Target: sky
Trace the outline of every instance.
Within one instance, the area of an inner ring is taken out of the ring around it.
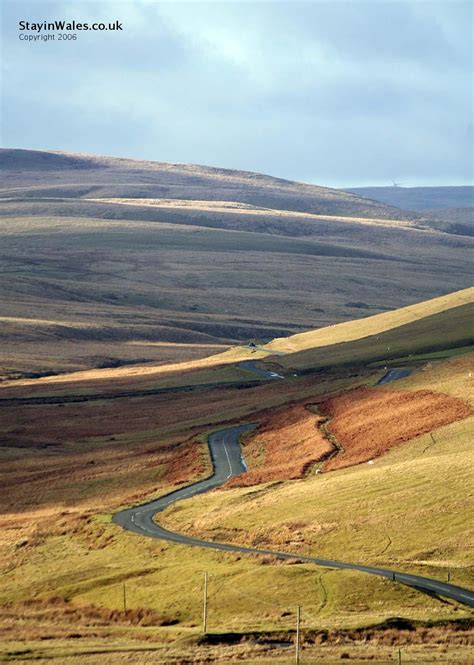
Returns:
[[[274,1],[158,2],[154,0],[49,2],[41,0],[2,0],[2,147],[59,150],[241,169],[333,187],[390,185],[394,182],[407,186],[463,185],[473,183],[472,130],[473,105],[472,82],[473,3],[460,0],[378,0]],[[42,22],[58,19],[86,22],[123,22],[123,31],[77,32],[77,40],[55,41],[24,41],[18,37],[37,33],[19,30],[18,21]]]

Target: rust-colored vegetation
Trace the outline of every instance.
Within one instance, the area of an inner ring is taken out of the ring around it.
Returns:
[[[344,451],[330,459],[325,465],[324,470],[328,471],[352,466],[382,455],[392,447],[451,423],[466,418],[473,413],[471,408],[461,400],[448,395],[424,390],[413,392],[403,392],[365,388],[359,388],[328,400],[320,406],[321,411],[330,418],[329,430],[340,443]]]
[[[231,480],[229,485],[242,487],[277,480],[297,479],[303,477],[309,468],[331,452],[332,447],[317,427],[324,419],[306,409],[306,403],[301,403],[265,414],[261,427],[256,435],[250,437],[248,441],[244,446],[244,456],[249,468],[248,473]]]
[[[5,638],[16,639],[48,639],[97,637],[98,633],[102,637],[107,637],[110,633],[114,626],[164,626],[171,625],[177,621],[147,608],[138,608],[123,610],[110,609],[86,604],[74,605],[59,597],[53,597],[48,599],[34,599],[3,604],[0,609],[0,623]]]

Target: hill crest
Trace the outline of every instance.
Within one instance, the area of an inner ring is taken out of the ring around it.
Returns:
[[[69,187],[63,194],[75,199],[92,194],[98,197],[109,196],[133,198],[132,187],[141,186],[141,196],[147,198],[217,199],[230,200],[277,209],[368,217],[398,219],[417,218],[392,206],[362,198],[353,193],[285,179],[254,172],[190,164],[181,164],[63,152],[15,149],[0,149],[0,168],[4,176],[4,183],[0,190],[0,196],[12,196],[20,185],[22,195],[47,195],[44,176],[48,176],[48,187],[62,185]],[[92,192],[83,190],[86,184],[94,188]]]

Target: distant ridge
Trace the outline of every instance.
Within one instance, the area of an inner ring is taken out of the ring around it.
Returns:
[[[0,149],[0,240],[2,247],[0,378],[52,374],[100,367],[193,360],[209,353],[206,349],[256,340],[261,344],[269,340],[391,310],[466,287],[472,283],[472,269],[468,262],[474,242],[462,218],[439,220],[334,189],[279,179],[268,175],[196,165],[175,164],[49,151]]]
[[[349,188],[345,191],[407,210],[422,211],[432,209],[469,208],[474,206],[474,186],[452,186],[430,187],[413,187],[391,186],[389,187],[371,187]]]
[[[233,201],[275,209],[324,214],[400,220],[413,219],[417,216],[379,202],[367,200],[349,192],[286,180],[259,173],[189,164],[178,164],[62,152],[15,149],[1,149],[0,154],[0,168],[3,178],[0,196],[7,197],[19,194],[23,197],[49,196],[71,198],[137,198],[160,198]]]

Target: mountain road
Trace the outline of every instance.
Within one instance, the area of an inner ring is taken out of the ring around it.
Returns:
[[[169,541],[186,545],[226,551],[262,555],[271,555],[284,560],[297,560],[306,563],[340,569],[357,570],[366,573],[381,576],[417,589],[421,591],[445,597],[474,608],[474,592],[461,587],[430,578],[373,566],[318,558],[297,554],[242,546],[238,545],[205,540],[165,529],[154,520],[155,516],[176,502],[193,497],[219,487],[232,477],[247,472],[242,455],[239,440],[240,436],[254,428],[255,424],[249,423],[220,430],[211,434],[208,439],[214,471],[211,477],[167,494],[153,501],[121,511],[113,516],[113,522],[122,527],[139,535]]]

